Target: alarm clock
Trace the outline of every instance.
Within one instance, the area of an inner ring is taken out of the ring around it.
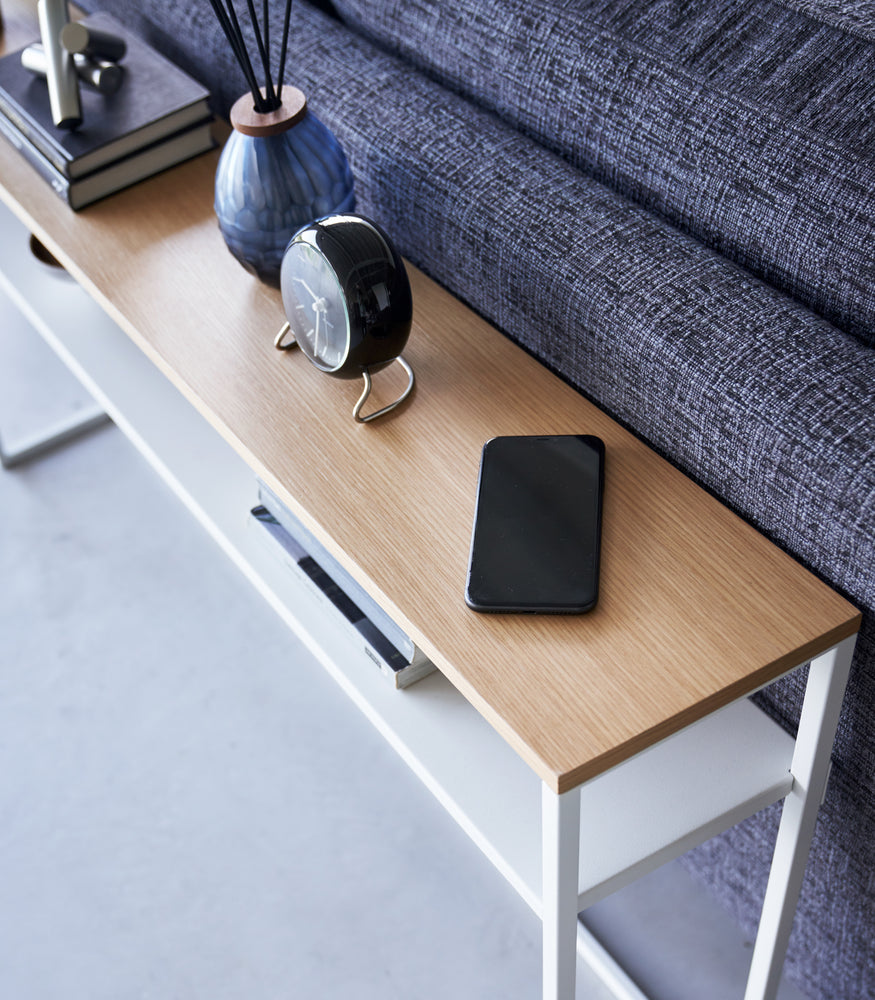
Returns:
[[[365,423],[392,411],[411,394],[415,374],[401,355],[409,336],[412,319],[412,295],[404,263],[385,232],[375,223],[362,215],[344,214],[325,217],[300,229],[288,243],[281,263],[280,284],[286,322],[273,342],[279,351],[298,347],[321,372],[343,379],[363,378],[364,390],[353,410],[354,420]],[[396,401],[366,416],[361,411],[371,391],[371,375],[397,361],[409,378],[405,389]]]

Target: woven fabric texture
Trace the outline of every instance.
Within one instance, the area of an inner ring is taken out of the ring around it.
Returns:
[[[854,33],[871,40],[875,40],[875,0],[782,0],[785,6],[805,12],[807,15],[848,32]]]
[[[350,24],[457,91],[494,110],[514,126],[635,201],[649,207],[774,284],[792,292],[832,322],[873,344],[875,335],[875,44],[779,4],[754,0],[679,5],[671,0],[494,0],[334,0],[339,12]]]
[[[402,252],[866,609],[867,634],[861,640],[836,750],[836,772],[814,845],[811,865],[790,951],[788,970],[812,998],[875,998],[875,969],[865,961],[875,927],[872,873],[875,869],[875,627],[875,352],[792,297],[625,196],[537,141],[490,109],[481,108],[302,2],[296,8],[288,62],[313,109],[341,140],[353,166],[359,209],[387,227]],[[108,0],[100,3],[209,84],[223,110],[245,89],[210,15],[181,11],[169,0],[142,5],[134,0]],[[724,897],[750,931],[758,920],[760,887],[771,855],[773,817],[766,813],[688,857],[688,863]],[[825,266],[834,307],[851,314],[854,288],[871,295],[872,279],[853,282],[843,259],[860,260],[862,235],[872,213],[842,243],[809,220],[811,248],[785,250],[818,287],[823,279],[809,255]],[[766,706],[791,728],[798,716],[800,681],[797,677],[766,693]],[[552,58],[533,43],[548,24],[521,22],[516,44],[543,79]],[[594,48],[599,73],[632,74],[632,66],[618,49]],[[510,70],[482,60],[476,88],[500,86]],[[717,161],[705,167],[690,148],[690,169],[720,193]],[[490,32],[505,32],[500,4],[490,3],[479,16]],[[603,120],[628,114],[629,97],[600,109]],[[777,139],[753,128],[747,136],[754,150]],[[786,214],[768,216],[763,229],[790,227]],[[574,111],[568,120],[583,132],[600,134]],[[728,212],[757,218],[757,201]],[[641,55],[634,64],[649,80],[650,65]],[[776,183],[760,163],[762,190]],[[853,215],[849,188],[841,211]],[[681,113],[677,129],[694,128]],[[664,74],[651,75],[657,95]],[[674,168],[659,176],[671,187]],[[781,181],[793,198],[790,174]],[[551,31],[561,27],[559,8]]]

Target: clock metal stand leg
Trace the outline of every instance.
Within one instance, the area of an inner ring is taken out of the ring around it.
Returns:
[[[363,373],[364,383],[364,390],[353,410],[354,420],[363,423],[369,422],[393,410],[403,402],[410,394],[414,386],[415,380],[413,370],[404,359],[399,356],[394,360],[407,372],[408,380],[406,388],[395,401],[372,413],[361,417],[361,411],[363,406],[370,394],[372,385],[370,374],[366,369]]]
[[[576,788],[559,795],[542,784],[542,884],[543,1000],[574,1000],[576,983],[578,908],[578,886],[580,839],[580,789]]]
[[[297,342],[291,332],[290,323],[285,322],[274,339],[274,346],[277,350],[288,351],[298,346]],[[289,340],[285,340],[286,336],[288,336]]]
[[[850,637],[811,662],[791,769],[794,781],[790,792],[785,799],[744,1000],[773,1000],[778,987],[819,807],[824,796],[829,773],[831,752],[853,654],[855,637]]]
[[[415,378],[412,368],[400,355],[392,362],[399,364],[407,374],[408,382],[402,394],[393,402],[372,413],[362,416],[361,411],[372,390],[372,380],[369,372],[366,368],[362,373],[364,384],[364,389],[353,409],[353,418],[360,423],[366,423],[374,420],[393,410],[406,400],[414,388]],[[291,333],[290,323],[286,322],[279,331],[274,340],[274,345],[277,350],[287,351],[299,346]]]

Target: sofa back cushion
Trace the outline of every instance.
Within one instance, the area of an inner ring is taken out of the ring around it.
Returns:
[[[720,0],[707,4],[681,5],[664,0],[452,0],[333,0],[339,14],[351,26],[499,116],[583,170],[795,296],[836,325],[873,345],[875,338],[875,41],[776,2]]]

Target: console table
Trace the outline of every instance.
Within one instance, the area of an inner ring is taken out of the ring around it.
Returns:
[[[225,249],[211,207],[216,155],[209,153],[74,215],[9,145],[0,142],[0,196],[21,225],[2,222],[0,273],[33,323],[271,602],[543,920],[543,997],[573,998],[579,910],[769,804],[784,798],[783,813],[745,1000],[774,997],[818,808],[828,776],[830,752],[860,617],[852,606],[422,274],[411,268],[415,315],[407,357],[418,375],[415,395],[398,412],[373,425],[356,425],[349,415],[359,386],[328,379],[299,357],[277,354],[271,342],[283,319],[279,295],[247,275]],[[483,616],[466,609],[463,593],[480,446],[494,434],[593,433],[607,446],[601,597],[596,611],[580,617]],[[244,526],[258,474],[435,662],[440,672],[399,693],[390,687],[366,658],[350,656],[330,630],[310,635],[306,600]],[[811,659],[801,725],[795,742],[746,699],[748,695]],[[76,279],[46,302],[26,295],[26,231],[34,232]],[[7,49],[29,40],[27,15],[6,4]],[[109,314],[114,324],[87,323],[88,308]],[[394,393],[389,373],[375,380],[375,392]]]

